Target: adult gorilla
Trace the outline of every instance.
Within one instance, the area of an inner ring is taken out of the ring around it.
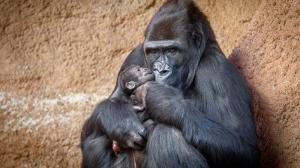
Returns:
[[[147,83],[146,111],[155,122],[159,123],[148,137],[145,153],[141,167],[157,168],[164,167],[231,167],[259,167],[259,152],[257,147],[255,127],[251,116],[249,93],[241,76],[232,64],[227,60],[219,47],[209,23],[206,18],[191,1],[168,0],[154,16],[145,33],[145,40],[143,44],[138,46],[128,57],[121,68],[120,72],[132,64],[149,67],[154,72],[156,82]],[[100,103],[85,124],[82,131],[81,144],[83,156],[82,167],[135,167],[130,161],[130,149],[134,150],[143,148],[147,132],[134,111],[129,97],[118,83],[110,98]],[[115,156],[111,148],[112,140],[115,140],[126,149],[119,155],[124,155],[121,160]]]

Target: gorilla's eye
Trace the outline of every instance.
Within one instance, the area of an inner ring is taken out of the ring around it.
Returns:
[[[157,49],[151,48],[147,48],[145,52],[147,53],[145,54],[153,54],[157,53]]]
[[[168,51],[172,53],[174,53],[178,51],[174,48],[172,48]]]
[[[169,48],[165,51],[168,53],[174,55],[178,52],[178,49],[176,48]]]
[[[146,50],[146,54],[150,54],[154,53],[154,49],[151,48],[147,48]]]

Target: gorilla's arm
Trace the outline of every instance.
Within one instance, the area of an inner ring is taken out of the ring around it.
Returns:
[[[140,145],[144,145],[144,141],[143,137],[145,133],[144,127],[139,120],[136,114],[130,101],[127,100],[131,99],[125,95],[119,87],[117,82],[116,86],[113,92],[109,98],[102,101],[97,106],[90,117],[85,123],[82,130],[81,135],[81,148],[83,156],[82,167],[110,167],[113,158],[111,146],[112,144],[112,139],[118,141],[120,145],[135,148],[140,148]],[[129,54],[122,66],[119,73],[129,66],[133,64],[143,66],[144,64],[143,56],[142,45],[140,45],[134,50]]]
[[[82,153],[82,157],[81,168],[101,168],[99,167],[107,168],[111,167],[111,162],[113,159],[113,153],[111,149],[111,147],[112,141],[104,134],[102,130],[100,130],[96,123],[97,107],[95,110],[88,120],[86,120],[83,126],[81,133],[81,138],[80,145]]]
[[[146,98],[146,107],[149,107],[150,116],[159,122],[163,122],[175,126],[181,130],[187,141],[198,149],[208,160],[213,161],[209,164],[224,167],[229,166],[255,167],[253,160],[257,160],[258,154],[256,147],[256,139],[255,130],[250,112],[248,93],[243,80],[233,66],[225,59],[223,55],[215,50],[208,49],[204,55],[198,69],[192,88],[188,91],[188,95],[193,95],[188,97],[173,87],[165,86],[155,83],[151,83],[148,87],[148,94]]]

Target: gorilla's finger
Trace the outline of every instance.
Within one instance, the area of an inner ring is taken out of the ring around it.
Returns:
[[[129,138],[130,139],[126,140],[126,145],[125,143],[126,147],[124,148],[130,148],[138,150],[144,149],[143,148],[144,145],[141,145],[135,141],[137,139],[133,139]],[[138,138],[140,140],[143,138],[140,138],[142,137]]]
[[[134,142],[132,140],[128,139],[127,141],[126,139],[126,147],[133,148],[134,148]]]
[[[143,106],[139,105],[135,105],[134,104],[133,109],[138,112],[144,111],[145,108]]]
[[[134,143],[140,146],[144,147],[146,144],[146,140],[142,137],[140,136],[139,138],[135,139]]]
[[[146,145],[146,141],[144,137],[143,138],[145,130],[145,129],[142,131],[137,133],[133,132],[131,132],[131,137],[133,142],[141,146],[145,146]],[[141,134],[143,135],[140,135]]]
[[[145,127],[144,129],[138,132],[138,133],[141,137],[145,139],[147,136],[147,129]]]
[[[150,118],[149,114],[144,111],[142,112],[138,112],[137,114],[140,121],[143,122],[149,119]]]

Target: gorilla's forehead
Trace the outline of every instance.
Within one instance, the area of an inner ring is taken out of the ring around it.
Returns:
[[[177,39],[185,37],[188,30],[187,24],[188,22],[186,11],[179,11],[181,12],[170,13],[163,15],[161,15],[154,17],[149,26],[147,29],[146,36],[146,40],[150,41],[154,41],[170,39]]]
[[[144,46],[144,48],[151,48],[149,49],[153,48],[162,47],[162,48],[175,47],[180,48],[182,46],[182,42],[178,40],[161,40],[157,41],[145,41]]]

